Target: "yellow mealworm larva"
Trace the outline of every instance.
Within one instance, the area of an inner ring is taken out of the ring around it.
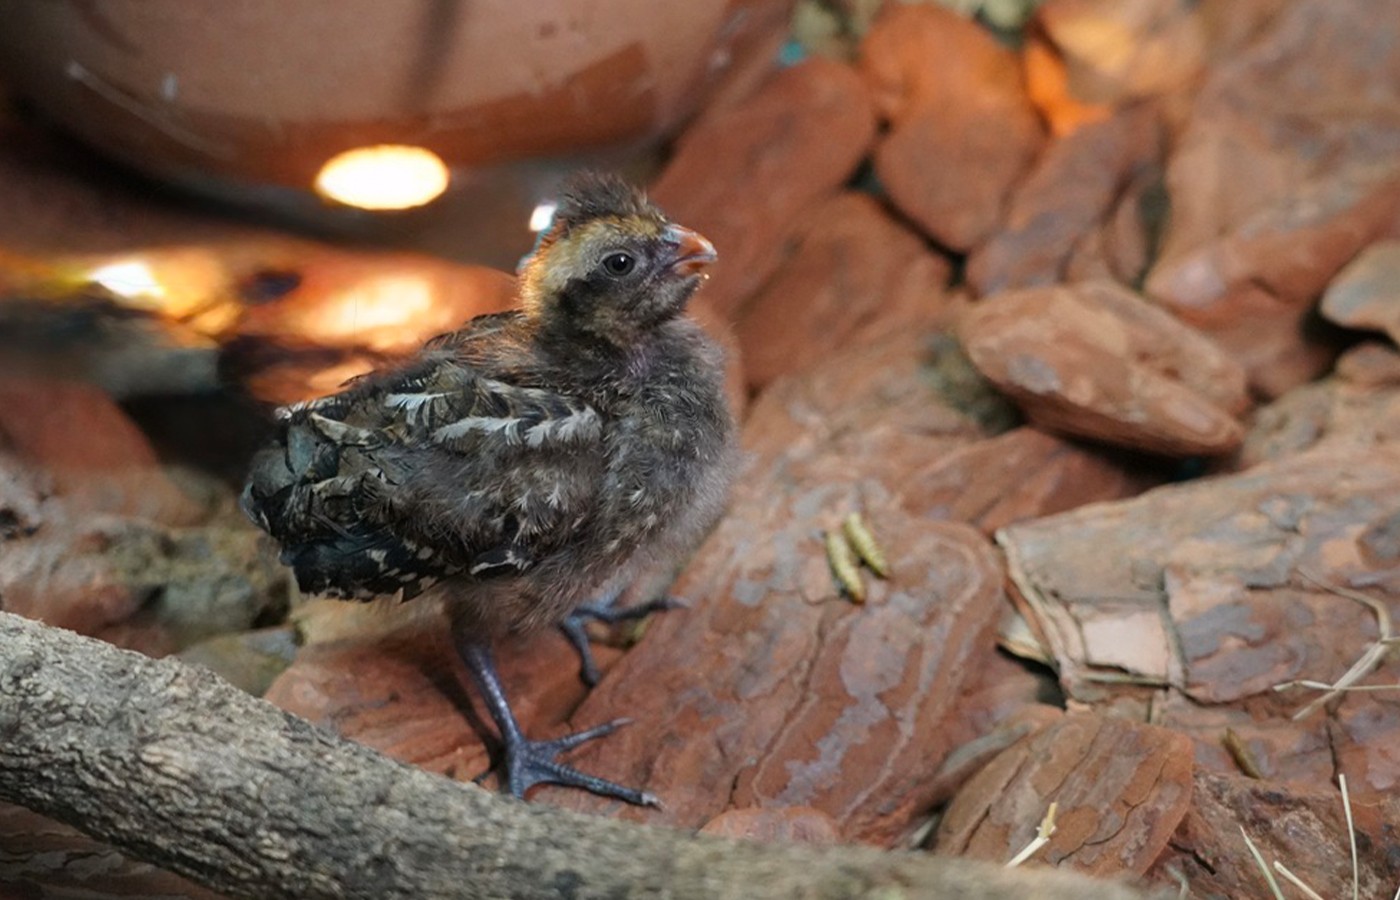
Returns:
[[[857,563],[850,546],[842,533],[837,531],[827,531],[825,537],[825,543],[828,560],[835,577],[850,598],[858,604],[865,602],[865,589]]]
[[[849,542],[864,563],[880,578],[889,578],[889,568],[886,558],[881,548],[859,513],[850,513],[843,522],[843,530]]]

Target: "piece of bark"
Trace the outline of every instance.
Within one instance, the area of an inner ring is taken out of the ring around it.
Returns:
[[[1340,357],[1336,374],[1321,381],[1293,389],[1276,401],[1259,409],[1234,464],[1236,468],[1245,468],[1298,453],[1323,444],[1350,444],[1366,446],[1400,441],[1400,355],[1394,348],[1377,344],[1362,344]]]
[[[744,448],[762,459],[798,460],[822,453],[845,455],[875,469],[892,490],[897,490],[907,475],[950,450],[973,442],[987,435],[974,410],[988,392],[981,378],[972,372],[973,384],[965,383],[945,370],[950,349],[937,335],[907,329],[866,345],[846,348],[809,371],[777,380],[761,393],[753,405],[743,433]]]
[[[1365,249],[1342,270],[1326,289],[1320,307],[1322,314],[1337,324],[1352,328],[1383,331],[1395,342],[1400,343],[1400,286],[1400,239],[1377,242]]]
[[[1104,281],[1067,287],[1033,288],[1002,293],[976,303],[962,318],[958,334],[977,369],[1020,405],[1031,420],[1048,429],[1166,455],[1221,454],[1237,447],[1244,433],[1235,416],[1248,406],[1243,371],[1206,338],[1121,286]]]
[[[762,809],[731,809],[710,820],[700,829],[700,833],[767,843],[780,842],[826,845],[839,843],[837,824],[825,813],[806,807]]]
[[[981,243],[998,225],[1011,190],[1032,162],[1044,138],[1042,127],[1026,93],[1016,57],[980,26],[939,5],[890,5],[876,21],[861,47],[861,68],[874,93],[879,110],[893,127],[875,149],[875,170],[893,203],[926,233],[950,249],[965,252]]]
[[[738,486],[735,505],[675,587],[677,594],[698,599],[693,609],[669,613],[650,624],[645,637],[581,706],[577,720],[593,722],[627,714],[636,721],[602,745],[581,749],[577,758],[586,769],[605,766],[622,781],[642,781],[665,800],[661,813],[645,813],[576,792],[540,792],[573,809],[603,810],[684,827],[698,827],[728,807],[810,806],[833,817],[844,839],[892,845],[928,810],[927,783],[950,747],[945,726],[973,657],[992,646],[1002,575],[985,539],[967,526],[921,522],[900,511],[875,479],[857,477],[844,457],[805,462],[805,478],[760,470]],[[819,535],[861,509],[881,542],[892,573],[888,581],[866,577],[864,604],[851,604],[834,579]]]
[[[899,329],[927,331],[938,316],[951,269],[949,262],[929,250],[920,237],[894,221],[872,196],[847,191],[830,199],[811,214],[811,225],[801,234],[798,246],[768,284],[742,308],[736,325],[750,388],[759,389],[781,375],[809,368],[848,344],[866,342]]]
[[[1053,284],[1063,279],[1077,244],[1106,218],[1124,189],[1140,171],[1153,167],[1159,155],[1160,131],[1155,108],[1144,105],[1125,110],[1105,121],[1089,124],[1049,144],[1013,194],[1003,225],[968,260],[967,278],[981,295],[989,295],[1008,289]]]
[[[1207,62],[1209,31],[1200,4],[1173,0],[1049,0],[1036,9],[1036,24],[1053,44],[1066,65],[1070,89],[1082,101],[1116,106],[1146,97],[1187,92]]]
[[[931,518],[967,522],[989,534],[1009,524],[1069,510],[1090,503],[1131,497],[1166,481],[1166,472],[1141,460],[1091,446],[1085,446],[1025,426],[1006,433],[952,449],[911,473],[903,489],[903,504],[911,512]]]
[[[967,783],[949,807],[937,831],[935,848],[938,853],[1006,862],[1032,840],[1051,802],[1058,803],[1053,836],[1037,856],[1047,864],[1090,874],[1145,873],[1163,851],[1188,808],[1191,796],[1193,756],[1189,739],[1165,729],[1121,720],[1071,714],[1009,748]]]
[[[1145,282],[1147,293],[1211,332],[1237,330],[1239,347],[1245,347],[1264,293],[1280,307],[1308,307],[1342,266],[1386,228],[1400,208],[1400,186],[1390,149],[1400,134],[1391,111],[1400,100],[1400,21],[1378,16],[1365,0],[1307,0],[1285,5],[1260,38],[1212,71],[1201,88],[1167,168],[1171,212],[1160,256]],[[1331,357],[1319,354],[1311,371],[1300,364],[1302,349],[1317,342],[1291,315],[1273,339],[1281,343],[1267,356],[1247,361],[1253,383],[1273,396],[1326,370]],[[1285,336],[1298,348],[1288,352]]]
[[[180,528],[130,515],[93,513],[92,502],[141,508],[140,487],[152,481],[138,477],[134,486],[124,480],[133,472],[151,474],[175,491],[163,468],[88,470],[74,501],[52,493],[48,475],[0,451],[0,595],[5,609],[154,655],[165,655],[215,634],[249,628],[258,620],[285,608],[287,573],[277,562],[275,552],[233,507],[228,498],[211,519],[204,506],[186,497],[182,502],[209,520]],[[154,512],[169,509],[156,502]]]
[[[1368,585],[1390,569],[1391,562],[1369,555],[1362,536],[1391,520],[1400,504],[1400,446],[1323,446],[1236,474],[1156,489],[1135,499],[1098,505],[1005,528],[996,537],[1006,550],[1010,576],[1030,605],[1048,639],[1067,692],[1092,703],[1104,679],[1126,676],[1179,690],[1200,703],[1230,703],[1271,692],[1275,684],[1297,679],[1329,680],[1341,676],[1377,636],[1375,617],[1363,606],[1318,586],[1317,582],[1352,588]]]
[[[1091,882],[1067,873],[1016,873],[967,862],[851,848],[764,846],[651,829],[512,803],[392,761],[326,733],[232,687],[208,672],[171,661],[156,661],[0,612],[0,732],[0,798],[52,815],[126,851],[231,896],[267,898],[482,896],[521,898],[571,891],[576,898],[649,896],[698,897],[750,891],[756,882],[776,894],[822,897],[862,896],[897,887],[908,897],[1014,898],[1033,890],[1041,897],[1104,900],[1141,896],[1127,886]]]
[[[1240,833],[1242,827],[1270,867],[1276,859],[1322,897],[1352,897],[1352,875],[1347,824],[1340,794],[1334,787],[1317,788],[1282,784],[1197,771],[1190,808],[1149,877],[1159,885],[1175,887],[1184,879],[1193,897],[1270,897],[1269,885]],[[1376,803],[1358,803],[1353,796],[1352,805],[1359,860],[1359,897],[1389,897],[1400,882],[1400,844],[1394,834],[1394,811]],[[1275,872],[1274,876],[1282,886],[1283,878]]]
[[[174,526],[193,524],[206,517],[207,511],[177,486],[160,467],[152,445],[106,392],[90,385],[58,380],[8,379],[0,382],[0,446],[44,472],[52,492],[63,496],[65,504],[76,514],[116,514],[155,521]]]
[[[491,769],[490,754],[496,746],[496,735],[469,684],[467,675],[449,644],[444,617],[409,608],[372,612],[341,603],[352,621],[302,648],[295,661],[268,690],[266,698],[283,709],[398,760],[460,780],[476,778]],[[526,733],[540,740],[565,729],[564,723],[587,693],[579,676],[577,656],[560,633],[550,631],[524,643],[504,642],[498,651],[500,673],[518,719]],[[605,675],[619,654],[605,645],[595,645],[595,657]]]
[[[874,138],[875,118],[866,86],[849,66],[816,58],[777,73],[751,96],[699,121],[680,138],[671,161],[651,187],[650,194],[672,219],[699,231],[713,242],[719,255],[704,293],[720,315],[729,316],[776,271],[788,252],[791,239],[814,212],[852,174]]]

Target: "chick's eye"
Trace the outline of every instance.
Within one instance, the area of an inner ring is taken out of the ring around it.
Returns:
[[[630,254],[623,252],[613,252],[604,257],[602,265],[607,274],[616,277],[622,277],[632,272],[635,266],[635,258]]]

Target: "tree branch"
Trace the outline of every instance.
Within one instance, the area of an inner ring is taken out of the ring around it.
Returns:
[[[139,857],[233,896],[267,898],[484,896],[495,897],[711,897],[715,896],[1049,898],[1116,900],[1142,896],[1126,887],[1043,870],[1012,870],[918,853],[884,853],[860,847],[821,848],[748,844],[634,825],[509,801],[390,760],[244,694],[207,671],[171,660],[154,660],[6,613],[0,613],[0,797],[60,819]]]

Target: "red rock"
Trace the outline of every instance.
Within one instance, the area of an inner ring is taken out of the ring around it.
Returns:
[[[836,823],[825,813],[806,807],[761,809],[731,809],[710,820],[700,829],[701,833],[731,838],[763,842],[802,843],[824,845],[837,843],[839,839]]]
[[[204,517],[206,511],[168,479],[147,439],[104,391],[85,384],[61,381],[8,379],[0,382],[0,445],[46,473],[54,490],[75,513],[128,515],[173,525],[190,524]]]
[[[736,328],[743,351],[745,370],[751,388],[760,388],[778,376],[808,368],[848,344],[866,342],[885,333],[903,329],[928,330],[939,311],[951,265],[927,249],[922,239],[893,221],[870,196],[849,191],[832,198],[814,212],[797,248],[766,286],[741,309]]]
[[[1278,860],[1321,897],[1351,897],[1353,888],[1347,824],[1340,794],[1334,787],[1314,788],[1197,772],[1189,811],[1172,837],[1170,849],[1161,856],[1148,877],[1174,891],[1184,878],[1192,896],[1270,897],[1270,889],[1240,833],[1243,827],[1268,865]],[[1390,897],[1400,879],[1400,845],[1395,838],[1394,813],[1376,804],[1357,803],[1353,797],[1352,809],[1357,838],[1359,865],[1359,897]],[[1302,896],[1286,887],[1289,896]]]
[[[1069,868],[1099,876],[1145,873],[1164,850],[1190,804],[1192,783],[1192,749],[1188,739],[1165,729],[1119,720],[1072,714],[1011,747],[970,780],[950,805],[939,826],[935,846],[938,853],[1006,862],[1032,841],[1050,803],[1058,803],[1055,834],[1036,857],[1057,868]]]
[[[992,294],[1011,288],[1052,284],[1062,280],[1075,244],[1104,220],[1121,193],[1137,172],[1152,165],[1158,155],[1159,131],[1153,108],[1135,107],[1102,122],[1090,124],[1050,143],[1022,182],[1016,187],[1002,228],[970,256],[967,277],[980,294]]]
[[[753,95],[701,120],[678,140],[674,156],[650,190],[653,197],[672,218],[700,231],[714,243],[720,256],[705,294],[721,315],[729,315],[774,273],[786,255],[788,242],[817,207],[846,180],[864,156],[874,135],[875,120],[867,88],[850,67],[827,60],[812,60],[777,73]]]
[[[1393,341],[1400,342],[1400,240],[1378,242],[1365,249],[1341,271],[1328,287],[1322,298],[1321,313],[1333,322],[1352,328],[1385,331]]]
[[[1164,454],[1184,455],[1225,453],[1238,446],[1244,432],[1233,416],[1247,407],[1243,372],[1208,340],[1125,289],[1110,283],[1091,283],[1069,288],[1042,288],[1002,293],[974,305],[965,316],[958,331],[971,360],[985,376],[1014,399],[1032,420],[1049,429]]]
[[[892,201],[930,236],[954,250],[967,251],[983,241],[997,225],[1010,192],[1035,157],[1043,138],[1042,128],[1025,91],[1016,57],[976,24],[936,5],[895,6],[886,10],[875,23],[861,48],[861,67],[892,130],[875,151],[875,170]]]

